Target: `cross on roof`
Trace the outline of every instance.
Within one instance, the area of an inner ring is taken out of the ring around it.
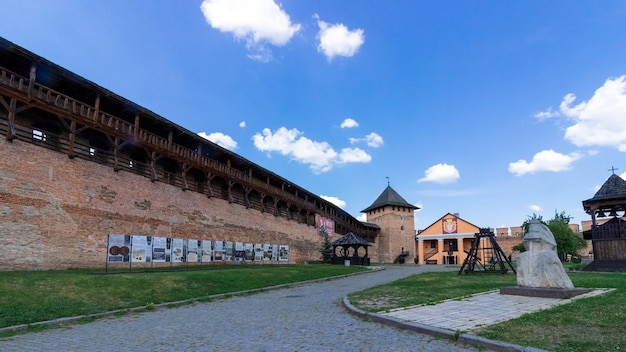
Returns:
[[[619,169],[612,166],[611,169],[607,170],[610,171],[612,171],[612,174],[615,174],[615,170],[617,170]]]

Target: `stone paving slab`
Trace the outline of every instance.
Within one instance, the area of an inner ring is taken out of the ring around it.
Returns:
[[[416,306],[398,309],[378,314],[391,317],[404,321],[423,324],[454,331],[470,331],[519,317],[524,314],[547,309],[560,305],[570,303],[576,300],[605,294],[613,289],[596,289],[590,292],[567,299],[561,299],[500,294],[497,290],[475,295],[461,300],[448,300],[435,305]]]

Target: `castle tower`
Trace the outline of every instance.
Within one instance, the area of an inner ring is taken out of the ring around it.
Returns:
[[[374,224],[381,228],[380,234],[370,252],[372,259],[381,263],[400,263],[411,262],[414,255],[415,245],[414,212],[418,207],[409,203],[395,191],[389,184],[376,200],[368,207],[361,211],[366,214],[366,222]]]

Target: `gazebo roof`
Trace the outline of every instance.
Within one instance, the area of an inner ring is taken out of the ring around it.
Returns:
[[[387,205],[391,205],[405,207],[412,209],[418,209],[420,208],[409,203],[402,197],[392,188],[388,185],[385,189],[374,202],[370,206],[360,212],[364,213],[371,210],[383,207]]]
[[[362,238],[355,234],[351,232],[350,232],[338,239],[333,242],[332,243],[333,246],[356,245],[367,246],[371,246],[371,243],[368,242]]]

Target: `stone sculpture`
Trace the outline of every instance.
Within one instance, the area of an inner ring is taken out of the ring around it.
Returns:
[[[517,284],[522,287],[543,288],[557,288],[570,289],[574,288],[573,284],[564,269],[558,256],[556,249],[556,242],[552,233],[547,226],[536,220],[529,221],[529,228],[523,239],[524,247],[526,251],[519,254],[517,258]]]

